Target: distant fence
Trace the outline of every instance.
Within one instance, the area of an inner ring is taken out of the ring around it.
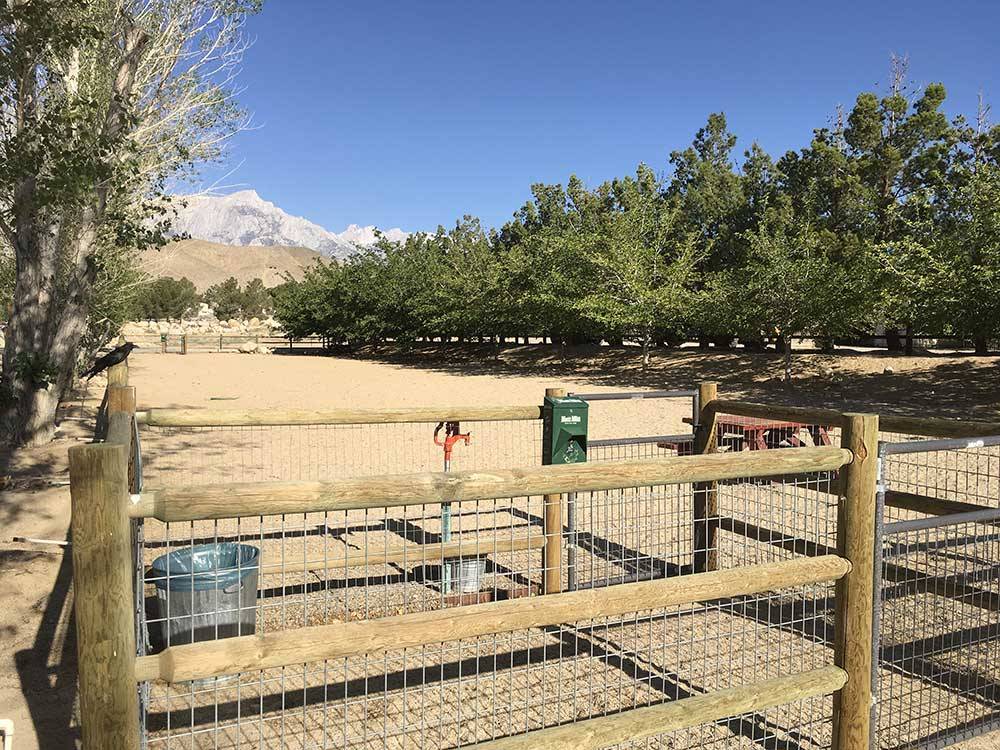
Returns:
[[[324,336],[294,337],[249,333],[245,334],[229,333],[208,334],[196,333],[176,333],[128,335],[129,340],[147,349],[167,353],[184,353],[197,351],[234,352],[243,344],[250,343],[266,346],[271,349],[287,349],[320,350],[340,346],[343,342]],[[965,339],[946,337],[919,336],[912,339],[915,350],[933,349],[969,351],[974,349],[973,341]],[[856,347],[887,349],[887,342],[884,336],[836,339],[835,346],[847,348]],[[800,351],[819,350],[820,344],[810,339],[794,339],[793,346]],[[419,341],[418,346],[436,345],[445,346],[471,342],[462,342],[456,339],[448,339],[441,341]],[[553,346],[543,339],[533,338],[522,338],[525,344]],[[501,346],[519,346],[522,336],[504,340]],[[992,340],[987,343],[990,352],[1000,351],[1000,341]],[[693,345],[694,339],[682,343]],[[386,343],[394,343],[390,338]]]
[[[165,353],[186,354],[190,352],[237,352],[242,345],[250,344],[267,347],[270,349],[305,350],[326,349],[332,344],[330,338],[317,336],[301,338],[263,334],[146,334],[129,336],[129,340],[147,350]]]

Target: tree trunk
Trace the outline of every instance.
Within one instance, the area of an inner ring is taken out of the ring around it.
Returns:
[[[57,231],[47,227],[38,233],[28,232],[21,234],[12,314],[8,325],[3,360],[3,379],[0,383],[0,428],[13,445],[37,445],[49,442],[54,434],[56,413],[61,393],[69,391],[73,383],[79,341],[86,332],[88,299],[93,280],[93,269],[82,262],[78,270],[79,287],[69,300],[63,299],[55,292]],[[81,252],[89,256],[86,238],[81,241]]]
[[[699,349],[704,350],[709,349],[710,344],[710,340],[707,334],[699,333],[698,336],[698,343]]]
[[[651,348],[652,338],[651,334],[647,333],[643,336],[642,345],[642,368],[644,371],[648,369],[651,359]]]
[[[786,353],[790,348],[789,344],[784,335],[785,334],[779,334],[776,338],[774,344],[776,353]]]
[[[789,337],[784,348],[784,382],[790,385],[792,380],[792,349],[791,340]]]
[[[912,325],[907,325],[905,331],[905,350],[904,352],[906,356],[912,356],[914,352],[914,338]]]
[[[977,335],[973,337],[974,351],[977,356],[985,356],[989,354],[988,345],[988,337],[984,335]]]
[[[887,350],[890,352],[900,352],[902,349],[900,332],[898,328],[887,328],[885,332],[886,344]]]

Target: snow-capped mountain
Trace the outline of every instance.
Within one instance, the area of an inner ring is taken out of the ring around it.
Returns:
[[[332,232],[304,218],[290,215],[274,204],[261,198],[254,190],[243,190],[223,196],[191,196],[186,198],[187,206],[180,210],[173,227],[175,233],[189,235],[193,238],[218,243],[242,246],[294,246],[310,248],[331,257],[343,258],[376,241],[374,225],[363,227],[353,224],[340,234]],[[390,240],[403,240],[409,235],[398,227],[383,231]]]

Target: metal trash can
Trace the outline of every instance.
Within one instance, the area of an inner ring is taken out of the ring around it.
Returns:
[[[473,557],[445,562],[448,568],[450,584],[453,591],[459,594],[474,594],[480,591],[482,580],[485,574],[486,562],[486,557]]]
[[[163,642],[167,646],[253,634],[256,623],[256,606],[260,550],[254,546],[229,542],[194,546],[157,557],[151,565],[152,581],[156,587]]]

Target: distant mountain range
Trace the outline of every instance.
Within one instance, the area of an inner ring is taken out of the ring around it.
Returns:
[[[141,262],[142,269],[153,277],[189,278],[200,292],[233,276],[242,284],[259,277],[268,288],[280,284],[289,276],[296,279],[301,279],[306,268],[325,259],[324,255],[308,248],[272,245],[238,247],[191,239],[170,243],[159,249],[150,249],[143,252]]]
[[[343,258],[356,252],[358,248],[372,245],[376,242],[375,227],[352,224],[341,233],[334,233],[304,218],[290,215],[274,204],[261,198],[255,190],[244,190],[221,196],[190,196],[174,223],[174,231],[178,234],[187,234],[193,239],[227,245],[301,247],[311,249],[331,258]],[[403,240],[410,234],[398,228],[383,230],[384,235],[391,240]]]

